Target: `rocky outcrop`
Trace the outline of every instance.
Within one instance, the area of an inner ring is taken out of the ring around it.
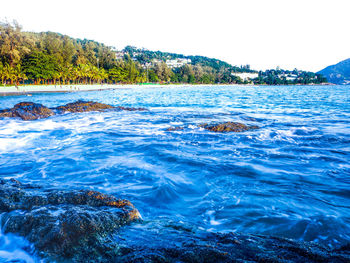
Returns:
[[[113,109],[114,107],[110,105],[96,102],[90,101],[84,101],[80,100],[75,102],[66,104],[66,105],[55,108],[57,110],[60,112],[72,112],[72,113],[76,112],[80,112],[99,111],[103,111],[109,109]]]
[[[188,262],[195,263],[210,262],[214,263],[219,262],[273,262],[277,263],[294,262],[350,262],[350,251],[342,249],[334,250],[322,245],[316,243],[296,241],[288,239],[268,236],[248,234],[230,233],[212,233],[204,231],[194,231],[189,228],[180,225],[162,226],[161,232],[157,229],[144,229],[142,233],[131,231],[123,233],[123,238],[118,240],[120,248],[120,255],[117,261],[120,262]]]
[[[198,127],[214,132],[242,132],[257,129],[260,127],[256,126],[249,126],[241,123],[233,122],[224,122],[226,123],[212,124],[206,124],[208,123],[198,125]],[[170,126],[172,127],[168,127],[165,131],[179,131],[184,130],[184,127],[180,126]]]
[[[257,129],[260,127],[256,126],[249,126],[241,123],[233,122],[227,122],[223,123],[215,124],[210,124],[204,123],[206,124],[200,124],[199,127],[200,127],[213,132],[242,132]]]
[[[50,262],[189,262],[193,263],[212,262],[332,262],[346,263],[350,261],[350,246],[346,245],[337,249],[332,249],[316,243],[296,241],[283,238],[259,235],[232,233],[212,233],[176,222],[152,223],[147,221],[143,226],[135,225],[125,226],[140,219],[139,213],[129,201],[119,199],[96,191],[82,190],[65,191],[45,189],[35,186],[21,183],[15,180],[0,180],[0,216],[1,229],[7,233],[13,233],[27,238],[35,246],[38,256]]]
[[[46,118],[55,114],[52,110],[46,107],[41,104],[30,102],[23,102],[16,104],[13,108],[0,111],[0,117],[18,117],[22,119],[23,120],[34,120],[44,118]]]
[[[24,120],[33,120],[50,117],[56,113],[63,114],[61,113],[69,112],[73,113],[80,112],[99,111],[103,111],[111,109],[129,111],[145,111],[148,109],[142,108],[138,108],[118,106],[116,107],[106,104],[90,101],[84,101],[80,100],[78,101],[54,108],[50,109],[46,107],[41,104],[30,102],[23,102],[16,104],[13,108],[9,109],[0,110],[0,117],[18,117]]]
[[[129,223],[140,219],[139,211],[127,200],[122,200],[96,191],[82,190],[63,191],[57,190],[47,190],[34,186],[21,183],[15,180],[0,180],[0,201],[1,225],[4,233],[13,233],[24,237],[34,244],[40,256],[52,260],[69,259],[75,261],[82,260],[87,255],[98,260],[103,255],[105,260],[115,256],[117,252],[117,245],[113,240],[113,234],[121,227]]]

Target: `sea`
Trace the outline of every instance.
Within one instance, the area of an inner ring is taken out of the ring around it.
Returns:
[[[36,93],[29,97],[24,95],[0,97],[0,109],[10,108],[21,101],[30,101],[53,107],[80,100],[96,101],[116,106],[148,108],[148,111],[119,111],[68,113],[32,121],[10,118],[0,119],[0,179],[14,178],[22,182],[58,189],[91,189],[130,200],[140,212],[143,221],[124,227],[130,229],[152,228],[160,232],[170,224],[203,231],[227,233],[249,233],[289,238],[294,240],[313,241],[334,249],[350,241],[350,86],[209,86],[129,87],[100,91],[61,93]],[[33,245],[23,238],[12,234],[6,234],[0,229],[0,262],[40,262]],[[229,121],[255,125],[260,129],[236,133],[214,133],[198,126],[203,123],[214,124]],[[173,131],[167,131],[171,127],[182,127]]]

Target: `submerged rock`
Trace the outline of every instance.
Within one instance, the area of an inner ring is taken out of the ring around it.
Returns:
[[[233,122],[224,122],[226,123],[214,124],[210,124],[204,123],[206,124],[200,124],[199,127],[201,127],[207,130],[214,132],[242,132],[257,129],[260,127],[253,125],[254,126],[249,126],[241,123]]]
[[[42,189],[34,186],[23,184],[15,180],[0,180],[0,199],[1,225],[4,233],[13,233],[24,237],[33,243],[40,256],[52,260],[58,260],[69,259],[75,261],[81,261],[86,257],[95,258],[97,262],[102,256],[105,261],[116,256],[118,246],[113,240],[113,235],[117,229],[133,221],[141,219],[139,213],[129,201],[120,199],[94,191],[82,190],[63,191]]]
[[[167,131],[177,131],[184,130],[184,127],[178,126],[176,127],[170,127],[165,130]]]
[[[336,250],[313,242],[305,242],[276,237],[250,234],[228,233],[213,233],[193,228],[193,227],[177,223],[170,225],[155,225],[145,226],[142,230],[138,227],[132,227],[123,230],[122,237],[118,241],[120,248],[120,255],[117,262],[189,262],[193,263],[212,262],[284,262],[349,262],[350,257],[349,250],[345,251]]]
[[[52,110],[46,107],[41,104],[30,102],[22,102],[17,104],[13,107],[13,108],[0,111],[0,117],[18,117],[24,120],[34,120],[44,118],[46,118],[55,114]]]
[[[80,100],[75,102],[66,104],[66,105],[55,108],[57,110],[60,112],[80,112],[99,111],[103,111],[109,109],[113,109],[114,107],[110,105],[97,102],[89,101],[84,101]]]
[[[117,106],[116,109],[128,111],[146,111],[149,109],[143,108],[139,108],[129,107]]]
[[[120,255],[117,261],[120,262],[189,262],[193,263],[212,262],[279,262],[283,263],[288,262],[350,262],[350,250],[331,249],[325,246],[312,242],[305,242],[276,237],[260,235],[232,233],[214,233],[192,228],[183,224],[171,225],[162,225],[157,228],[153,225],[144,227],[141,232],[139,228],[133,227],[132,226],[122,233],[123,238],[118,241],[120,248]]]

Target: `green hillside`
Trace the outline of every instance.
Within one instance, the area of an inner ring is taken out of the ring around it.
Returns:
[[[326,78],[327,78],[329,82],[336,84],[350,84],[350,58],[333,65],[329,66],[322,70],[317,73],[323,74]]]
[[[280,85],[322,83],[326,80],[320,75],[311,72],[276,70],[259,71],[252,70],[249,65],[241,66],[234,66],[218,59],[201,56],[190,56],[158,51],[151,51],[128,46],[120,51],[95,41],[84,39],[77,39],[57,33],[49,32],[36,33],[30,32],[23,32],[17,22],[9,23],[0,23],[0,85],[36,84],[82,84],[105,83],[178,83],[203,84],[259,84]]]

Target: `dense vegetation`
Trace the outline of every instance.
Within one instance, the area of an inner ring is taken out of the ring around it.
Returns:
[[[63,84],[74,83],[78,84],[83,83],[111,82],[112,83],[123,82],[127,83],[142,82],[146,82],[146,75],[132,59],[120,60],[115,60],[115,53],[112,48],[91,40],[86,40],[74,39],[67,36],[52,32],[38,33],[22,32],[20,26],[14,22],[13,24],[5,23],[0,24],[0,79],[3,84],[25,83],[42,84],[54,84],[58,83]]]
[[[205,84],[218,83],[234,83],[279,84],[293,84],[300,83],[305,84],[326,82],[321,76],[310,72],[297,71],[297,77],[295,81],[284,79],[281,75],[285,75],[287,71],[275,70],[260,72],[258,78],[243,81],[236,73],[258,73],[250,69],[249,65],[237,67],[220,60],[199,56],[186,56],[179,54],[168,53],[157,51],[156,52],[129,46],[120,52],[116,52],[113,48],[91,40],[74,39],[62,34],[50,32],[36,33],[21,31],[21,27],[16,22],[10,23],[0,23],[0,80],[2,85],[27,83],[25,84],[82,84],[105,83],[201,83]],[[166,63],[175,59],[186,59],[189,61],[178,67],[171,67]],[[117,59],[116,54],[122,55]]]
[[[126,46],[123,51],[135,61],[143,65],[152,64],[152,61],[158,61],[158,63],[148,71],[148,75],[150,82],[157,82],[162,81],[176,83],[200,83],[204,84],[217,83],[244,83],[238,77],[232,74],[235,72],[256,72],[250,69],[249,65],[239,67],[230,65],[226,62],[216,59],[200,56],[187,56],[179,54],[157,51],[152,51],[144,49],[140,49],[130,46]],[[189,59],[191,62],[180,67],[170,69],[166,64],[167,61],[178,59]]]
[[[327,79],[322,75],[311,72],[301,71],[296,69],[292,70],[294,71],[284,70],[277,68],[277,69],[268,70],[259,72],[259,77],[253,80],[255,85],[256,84],[278,85],[282,85],[311,84],[317,84],[326,83]]]

